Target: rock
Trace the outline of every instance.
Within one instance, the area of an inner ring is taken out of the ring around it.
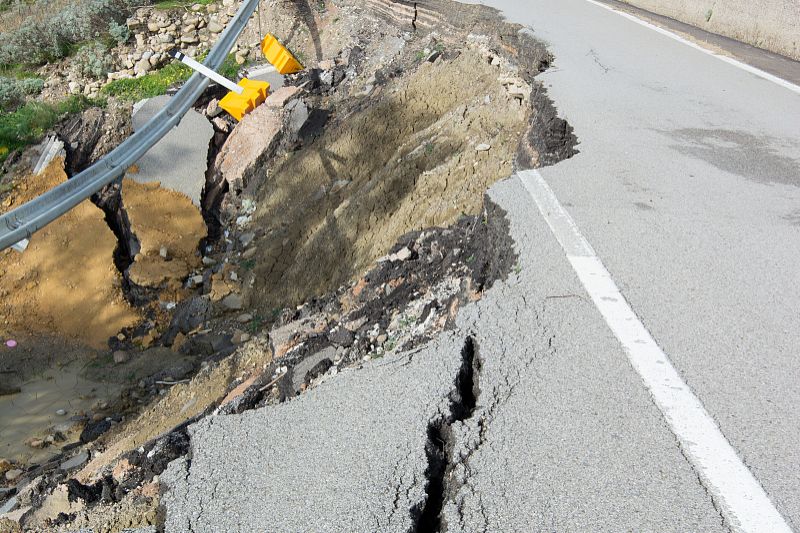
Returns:
[[[209,32],[216,34],[221,33],[224,29],[224,27],[220,24],[216,22],[212,21],[210,23],[209,21],[207,28]]]
[[[5,477],[6,480],[11,482],[15,481],[21,477],[23,473],[24,472],[20,469],[11,469],[7,471],[6,470]]]
[[[264,161],[272,155],[280,142],[283,125],[280,110],[262,105],[245,116],[232,132],[223,146],[217,158],[216,165],[224,178],[229,184],[231,190],[241,190],[245,189],[250,176],[260,161]]]
[[[67,411],[63,409],[59,409],[56,411],[56,415],[59,416],[65,416],[67,413]]]
[[[68,83],[68,88],[70,93],[73,94],[78,94],[82,91],[82,87],[81,84],[76,81],[72,81]]]
[[[378,346],[382,346],[386,343],[388,339],[388,335],[384,334],[382,334],[377,337],[376,341]]]
[[[328,335],[328,340],[332,343],[344,347],[349,347],[353,345],[354,341],[354,333],[343,327],[339,327],[332,331]]]
[[[178,333],[187,334],[201,325],[210,318],[212,309],[211,304],[208,298],[196,296],[180,303],[176,309],[169,327],[168,331],[165,336],[165,340],[169,343],[174,342]]]
[[[159,34],[158,37],[158,41],[163,44],[168,44],[173,43],[175,39],[174,36],[173,36],[169,34],[165,33],[163,34]]]
[[[153,65],[150,64],[149,59],[140,59],[134,66],[134,75],[142,75],[147,74],[151,69]]]
[[[250,334],[237,330],[234,334],[231,340],[232,344],[241,344],[247,342],[251,338]]]
[[[219,100],[214,97],[209,103],[206,109],[206,115],[210,118],[215,118],[219,116],[223,111],[219,106]]]
[[[251,244],[255,237],[255,233],[253,232],[246,232],[248,233],[244,233],[239,236],[239,240],[243,247],[247,247]]]
[[[0,459],[0,475],[4,474],[12,468],[12,466],[11,462],[6,459],[2,458],[4,459]]]
[[[178,353],[183,345],[187,342],[187,338],[184,334],[179,332],[176,336],[172,344],[171,349],[174,353]]]
[[[168,250],[166,246],[161,246],[159,250],[159,254],[162,259],[167,260],[169,259],[169,255]]]
[[[193,34],[185,34],[180,37],[180,42],[181,42],[185,44],[195,44],[199,42],[197,35]]]
[[[288,86],[288,85],[279,88],[270,94],[264,104],[270,107],[281,108],[285,107],[288,103],[298,97],[302,93],[302,89],[295,86]]]
[[[230,126],[228,122],[219,116],[212,119],[212,123],[216,129],[224,133],[228,133],[230,130]]]
[[[130,360],[130,356],[128,352],[122,350],[118,350],[113,353],[113,360],[115,364],[124,364]]]
[[[216,264],[218,262],[212,258],[205,256],[202,259],[202,264],[205,266],[212,266]]]
[[[238,322],[244,324],[248,323],[253,320],[253,315],[248,313],[245,313],[238,316],[237,319]]]
[[[243,306],[243,302],[241,296],[233,292],[221,300],[221,303],[225,309],[230,310],[241,310]]]
[[[112,426],[111,419],[105,418],[99,421],[94,421],[87,423],[80,435],[79,440],[84,444],[95,440],[110,429]]]
[[[477,152],[485,152],[490,150],[491,146],[488,144],[483,143],[478,145],[475,148]]]
[[[240,51],[235,54],[235,61],[238,65],[242,65],[246,62],[247,58],[246,56],[248,52],[244,52],[244,53]]]
[[[157,33],[160,29],[160,27],[158,23],[153,21],[151,21],[147,23],[147,30],[153,33]]]
[[[399,262],[405,261],[411,258],[413,254],[411,250],[407,247],[403,247],[397,252],[389,256],[389,260],[394,262],[401,261]]]
[[[79,467],[86,463],[89,458],[89,454],[87,451],[83,451],[70,459],[63,462],[59,465],[60,470],[65,471],[71,470],[75,468]]]
[[[29,440],[25,443],[30,447],[36,449],[42,449],[46,447],[48,443],[45,440],[37,438],[34,438]]]
[[[257,251],[257,248],[253,247],[248,249],[242,254],[242,258],[246,260],[250,259],[254,257]]]

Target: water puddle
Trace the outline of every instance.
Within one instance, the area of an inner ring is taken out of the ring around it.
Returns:
[[[46,369],[43,373],[18,385],[20,392],[0,397],[0,456],[27,463],[39,463],[46,462],[59,453],[62,446],[77,441],[84,422],[93,409],[100,405],[108,403],[119,391],[119,386],[88,379],[82,375],[85,371],[85,363],[75,361],[66,365]],[[45,443],[42,449],[34,448],[25,443],[38,439]],[[47,437],[55,437],[52,443],[47,442]]]

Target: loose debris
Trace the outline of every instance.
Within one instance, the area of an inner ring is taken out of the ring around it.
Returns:
[[[153,189],[123,203],[116,183],[95,198],[117,240],[114,259],[116,286],[140,316],[135,322],[115,329],[91,376],[128,374],[111,395],[68,417],[70,423],[28,440],[51,455],[36,461],[1,460],[0,501],[30,531],[108,530],[159,525],[159,476],[168,462],[187,453],[187,426],[202,417],[227,415],[288,400],[366,361],[399,351],[410,353],[453,323],[459,310],[513,270],[516,261],[503,212],[483,198],[486,188],[516,169],[548,164],[574,154],[575,139],[532,77],[549,65],[550,57],[538,42],[484,7],[431,1],[412,8],[385,0],[325,2],[325,10],[307,12],[288,2],[257,16],[306,61],[308,71],[284,79],[286,85],[237,125],[218,109],[219,89],[212,85],[195,105],[214,125],[200,210],[180,219],[181,231],[170,231],[146,213]],[[68,161],[92,161],[96,151],[74,149]],[[146,29],[156,38],[168,31],[167,16]],[[227,0],[207,13],[230,12],[236,3]],[[103,135],[89,144],[106,147]],[[243,63],[251,48],[240,46]],[[256,19],[244,36],[254,36]]]

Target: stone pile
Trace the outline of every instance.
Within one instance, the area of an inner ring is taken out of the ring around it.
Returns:
[[[173,60],[167,53],[175,47],[192,57],[196,57],[211,49],[219,36],[236,13],[240,4],[239,0],[222,0],[222,2],[205,5],[196,4],[187,9],[162,10],[152,7],[144,7],[137,10],[134,15],[126,21],[132,37],[127,44],[117,47],[113,52],[118,70],[109,73],[106,80],[95,81],[78,79],[71,77],[67,80],[69,93],[74,94],[83,94],[90,97],[97,97],[103,85],[113,80],[140,77],[160,68]],[[237,43],[232,50],[238,64],[244,64],[248,58],[258,58],[260,54],[259,43]]]

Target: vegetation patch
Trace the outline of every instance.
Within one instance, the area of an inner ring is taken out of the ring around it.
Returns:
[[[112,32],[119,34],[119,25],[124,24],[127,17],[141,3],[135,0],[88,0],[67,4],[61,9],[54,12],[48,2],[38,1],[29,6],[29,13],[17,27],[4,31],[3,39],[0,45],[0,65],[24,63],[32,65],[41,64],[68,56],[76,50],[76,45],[100,38],[111,37]],[[115,39],[122,37],[116,34]]]
[[[188,8],[196,4],[203,5],[203,6],[208,5],[214,2],[214,0],[163,0],[154,4],[154,7],[158,9],[166,10],[178,8]]]
[[[27,96],[35,95],[40,93],[44,86],[43,80],[36,78],[26,78],[22,79],[10,78],[0,76],[0,108],[8,111],[14,109],[24,101]]]
[[[40,140],[43,135],[58,122],[67,116],[95,106],[104,107],[106,102],[102,100],[95,100],[82,96],[73,96],[54,104],[31,101],[12,112],[6,112],[0,111],[0,163],[4,162],[11,152],[29,145]]]
[[[157,71],[138,78],[129,78],[112,81],[101,89],[101,94],[114,97],[124,101],[129,101],[133,102],[165,94],[169,88],[187,81],[194,71],[180,62],[175,61]],[[234,55],[230,53],[219,70],[220,74],[231,79],[235,78],[240,67],[236,63]],[[202,61],[205,58],[201,56],[198,60]]]

